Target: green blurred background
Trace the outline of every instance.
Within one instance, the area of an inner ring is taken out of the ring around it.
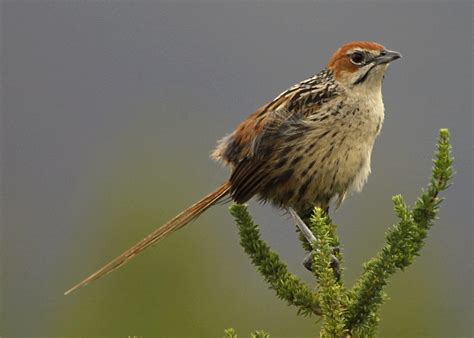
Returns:
[[[207,158],[216,140],[232,130],[240,120],[289,86],[320,71],[338,45],[351,40],[375,40],[405,55],[390,67],[384,86],[386,121],[373,153],[372,174],[363,193],[349,199],[334,215],[345,253],[346,281],[350,286],[361,273],[361,266],[384,244],[384,232],[394,221],[390,196],[401,192],[411,204],[428,180],[438,128],[451,129],[457,175],[421,255],[411,267],[395,276],[386,290],[391,298],[382,308],[381,337],[472,337],[472,3],[459,1],[298,3],[165,2],[23,1],[1,1],[1,107],[2,115],[1,324],[2,336],[154,335],[164,337],[221,337],[225,328],[234,327],[243,338],[252,330],[264,329],[276,337],[310,337],[318,335],[316,320],[296,316],[296,311],[275,298],[238,245],[238,236],[226,205],[213,208],[194,223],[147,252],[119,271],[65,298],[64,291],[221,183],[229,173]],[[252,201],[251,209],[262,228],[263,235],[288,263],[291,270],[312,284],[311,275],[300,265],[304,254],[295,236],[292,222],[279,211]]]

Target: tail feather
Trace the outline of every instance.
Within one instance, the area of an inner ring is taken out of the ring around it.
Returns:
[[[64,293],[66,295],[96,280],[120,267],[125,264],[144,250],[167,236],[183,227],[201,214],[210,207],[220,200],[229,193],[230,187],[230,182],[226,182],[216,190],[203,198],[199,201],[183,211],[172,219],[127,250],[119,256],[85,279]]]

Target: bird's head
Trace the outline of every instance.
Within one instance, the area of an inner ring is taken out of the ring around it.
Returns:
[[[363,42],[359,41],[348,43],[342,46],[334,53],[327,66],[328,69],[333,71],[335,80],[347,88],[355,89],[359,88],[368,90],[373,89],[380,89],[384,75],[389,63],[401,57],[400,53],[388,50],[383,46],[374,42]]]

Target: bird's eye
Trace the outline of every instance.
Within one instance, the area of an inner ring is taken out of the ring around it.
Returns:
[[[354,52],[350,55],[351,62],[357,65],[359,65],[363,63],[365,59],[365,55],[361,52],[358,51]]]

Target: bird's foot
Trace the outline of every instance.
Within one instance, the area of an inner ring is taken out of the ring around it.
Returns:
[[[339,283],[341,276],[340,266],[338,258],[336,256],[340,251],[339,247],[333,247],[332,249],[333,255],[332,253],[331,258],[330,265],[333,270],[335,278]],[[308,270],[312,272],[313,272],[312,261],[312,257],[314,252],[310,252],[303,260],[303,266]]]
[[[309,228],[297,213],[291,208],[288,208],[289,212],[296,222],[297,225],[301,232],[309,243],[314,243],[316,239],[313,234]],[[338,282],[341,276],[340,266],[339,261],[336,256],[338,255],[340,251],[339,247],[333,247],[332,252],[330,265],[334,272],[335,277]],[[308,271],[313,271],[312,264],[312,260],[313,252],[311,252],[303,259],[303,264]]]

